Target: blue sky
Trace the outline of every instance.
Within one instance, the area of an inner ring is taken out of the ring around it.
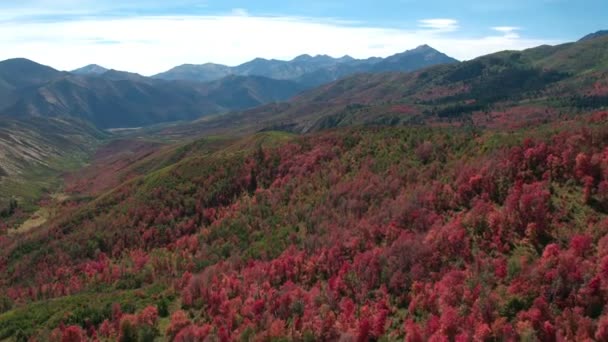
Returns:
[[[607,28],[608,0],[521,0],[499,1],[397,0],[363,1],[309,0],[305,1],[285,0],[246,1],[228,0],[184,0],[162,1],[129,0],[117,1],[91,0],[5,0],[0,2],[0,58],[25,57],[61,69],[69,70],[90,63],[150,75],[183,63],[202,63],[211,62],[235,65],[256,57],[289,59],[303,53],[339,56],[346,54],[356,57],[385,56],[427,44],[462,60],[505,49],[522,49],[542,44],[555,44],[575,40],[588,33]]]

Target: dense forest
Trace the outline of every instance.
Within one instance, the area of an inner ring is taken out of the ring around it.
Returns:
[[[416,341],[567,340],[608,339],[608,313],[604,305],[608,291],[608,112],[595,112],[575,118],[507,132],[474,129],[430,127],[354,127],[301,136],[267,132],[189,156],[160,169],[135,177],[91,201],[70,200],[57,205],[61,213],[43,229],[35,230],[16,239],[0,237],[0,333],[0,338],[69,341],[94,340],[149,341],[162,337],[176,341],[229,340],[397,340]]]

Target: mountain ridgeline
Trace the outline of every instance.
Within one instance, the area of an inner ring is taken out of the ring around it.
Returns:
[[[590,110],[600,110],[608,106],[608,36],[599,35],[595,38],[554,46],[542,46],[522,51],[503,51],[460,63],[439,65],[408,73],[358,74],[308,90],[286,102],[266,105],[221,116],[205,118],[192,124],[172,127],[170,131],[162,131],[158,133],[185,136],[222,133],[237,129],[242,132],[253,132],[275,130],[303,133],[356,125],[451,125],[501,129],[543,122],[565,115],[571,115]]]
[[[33,117],[68,117],[85,120],[102,129],[145,126],[174,121],[190,121],[207,115],[247,109],[269,103],[284,101],[309,88],[359,72],[409,71],[441,63],[455,63],[455,60],[427,46],[422,47],[384,59],[357,60],[347,57],[336,59],[326,56],[301,56],[289,62],[257,59],[235,68],[209,64],[201,66],[183,66],[164,76],[146,77],[138,74],[108,69],[94,64],[69,72],[61,72],[25,59],[14,59],[0,62],[0,115],[16,118]]]
[[[149,78],[133,73],[89,67],[75,73],[61,72],[25,59],[15,59],[0,62],[0,115],[13,118],[46,117],[68,117],[87,121],[102,129],[146,126],[165,122],[193,120],[205,115],[249,108],[272,102],[286,100],[304,89],[301,86],[292,82],[261,77],[231,77],[207,83],[196,83],[184,81],[167,81]]]
[[[173,80],[187,80],[203,82],[215,80],[231,75],[248,76],[260,76],[277,79],[294,81],[306,87],[313,87],[358,73],[371,73],[395,71],[408,72],[439,64],[457,63],[458,61],[426,45],[385,58],[372,58],[361,60],[346,56],[339,58],[335,58],[325,55],[312,56],[308,55],[301,55],[290,61],[270,60],[258,58],[238,66],[232,67],[216,64],[205,64],[199,65],[187,64],[176,67],[166,72],[153,76],[158,79]]]

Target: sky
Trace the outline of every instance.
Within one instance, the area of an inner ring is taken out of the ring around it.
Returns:
[[[92,63],[110,68],[152,75],[185,63],[200,64],[211,62],[235,66],[257,57],[289,60],[301,54],[326,54],[336,57],[347,55],[357,58],[384,57],[427,44],[459,60],[467,60],[496,51],[518,50],[545,44],[553,45],[576,40],[589,33],[607,28],[608,0],[474,0],[466,1],[442,0],[304,0],[262,0],[252,1],[222,0],[0,0],[0,60],[22,57],[63,70],[71,70]]]

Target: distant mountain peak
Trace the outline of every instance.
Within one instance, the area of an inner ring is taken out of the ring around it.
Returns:
[[[579,42],[586,41],[594,39],[605,36],[608,36],[608,30],[601,30],[594,33],[589,34],[579,40]]]
[[[307,54],[302,54],[293,59],[294,62],[305,62],[310,60],[314,58],[311,55]]]
[[[438,64],[444,64],[457,63],[457,60],[442,53],[428,45],[424,44],[414,49],[408,50],[388,57],[378,62],[374,65],[374,70],[379,72],[394,71],[398,71],[407,72]]]
[[[397,57],[403,57],[424,54],[435,54],[444,55],[444,54],[426,44],[417,47],[413,49],[407,50],[403,52],[394,55],[387,58],[390,59]]]
[[[424,44],[419,46],[414,49],[409,50],[404,52],[405,53],[441,53],[441,52],[427,44]]]
[[[16,57],[18,58],[12,58],[2,61],[2,63],[37,63],[28,59],[20,57]]]
[[[5,60],[0,62],[0,64],[8,66],[35,66],[48,68],[50,68],[34,61],[30,60],[26,58],[20,58],[22,57],[18,58],[13,58]]]
[[[71,71],[71,73],[81,75],[99,75],[104,73],[108,71],[108,69],[96,64],[91,64],[81,68]]]
[[[0,85],[3,84],[18,88],[41,84],[62,76],[62,73],[50,67],[46,66],[25,58],[14,58],[3,61],[0,61]],[[0,103],[0,107],[4,104]]]

